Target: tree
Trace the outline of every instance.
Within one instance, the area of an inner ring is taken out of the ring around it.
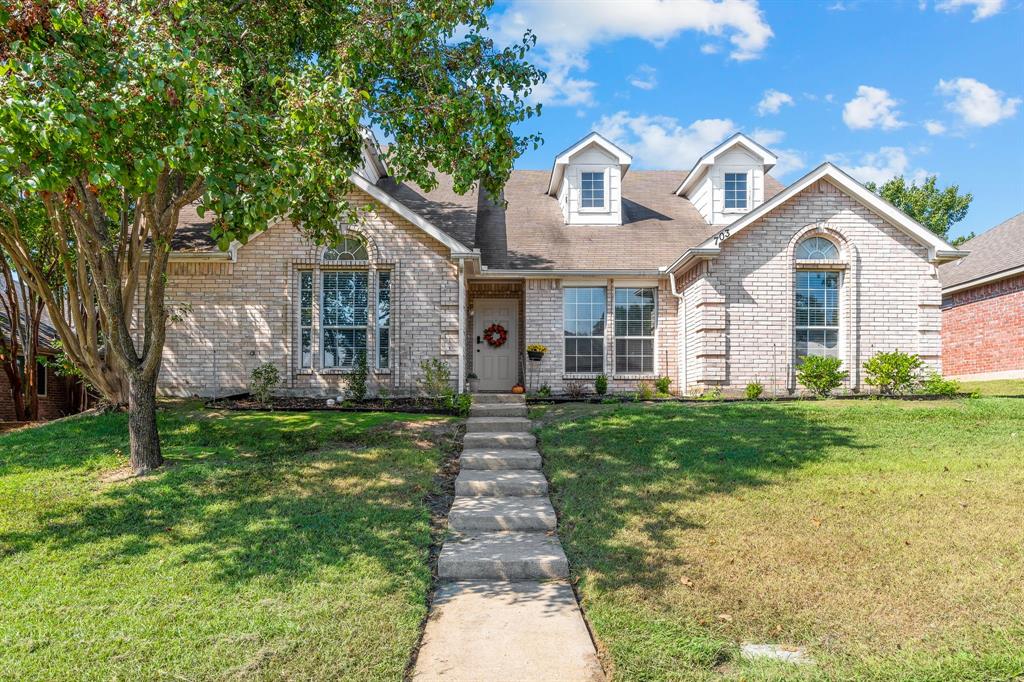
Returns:
[[[359,0],[343,3],[311,3],[295,0],[0,0],[0,182],[0,204],[7,207],[24,197],[42,202],[67,281],[64,292],[48,286],[14,216],[0,232],[0,243],[53,313],[66,305],[73,323],[60,330],[67,351],[91,384],[108,396],[100,367],[115,367],[127,380],[131,465],[138,474],[162,465],[154,398],[168,318],[164,295],[170,245],[182,207],[194,202],[217,216],[213,235],[222,247],[245,240],[276,216],[290,214],[307,236],[321,244],[338,240],[340,221],[359,221],[366,206],[352,194],[351,173],[361,162],[364,126],[373,126],[394,141],[385,156],[394,175],[433,187],[433,169],[452,174],[457,192],[476,186],[497,196],[508,177],[515,158],[540,136],[514,134],[512,126],[540,112],[524,100],[543,75],[525,60],[534,40],[528,32],[520,43],[499,50],[485,37],[487,1]],[[72,348],[79,332],[97,341]]]
[[[873,182],[866,183],[866,187],[886,200],[926,227],[941,238],[946,239],[950,228],[965,217],[973,197],[970,193],[960,196],[958,185],[952,185],[941,190],[936,187],[937,175],[926,178],[920,186],[912,182],[908,185],[902,175],[884,183],[880,188]]]

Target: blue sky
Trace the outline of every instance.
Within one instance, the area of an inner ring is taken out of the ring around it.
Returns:
[[[937,173],[940,186],[955,184],[975,197],[967,219],[954,228],[952,236],[987,229],[1024,209],[1024,4],[1019,0],[948,0],[785,2],[743,0],[631,1],[513,0],[496,4],[490,22],[498,40],[512,40],[530,26],[539,37],[533,58],[550,76],[534,97],[544,103],[543,115],[522,129],[543,132],[546,144],[520,158],[517,168],[549,168],[555,154],[591,130],[601,131],[633,154],[636,168],[689,168],[698,155],[738,129],[752,135],[781,156],[774,175],[787,184],[825,160],[832,160],[863,181],[882,181],[898,173],[914,179]]]

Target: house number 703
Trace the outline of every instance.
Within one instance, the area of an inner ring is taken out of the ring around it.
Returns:
[[[729,237],[730,233],[728,228],[721,231],[715,235],[715,245],[717,246],[723,241]]]

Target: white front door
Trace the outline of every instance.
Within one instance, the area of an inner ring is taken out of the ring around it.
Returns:
[[[472,343],[473,361],[473,371],[478,377],[480,390],[489,391],[508,391],[516,384],[518,375],[518,331],[517,327],[518,301],[514,299],[474,299],[474,323]],[[499,325],[507,331],[507,340],[499,347],[492,346],[484,338],[485,331],[493,324]]]

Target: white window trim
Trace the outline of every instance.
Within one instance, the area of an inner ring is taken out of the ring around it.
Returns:
[[[563,340],[562,349],[562,374],[564,379],[581,378],[591,378],[606,374],[608,357],[608,332],[609,324],[608,293],[609,288],[606,281],[589,284],[580,284],[562,287],[562,336]],[[605,306],[604,323],[605,327],[602,335],[586,336],[568,336],[565,332],[566,321],[565,314],[565,292],[569,289],[603,289]],[[601,356],[601,370],[594,372],[568,371],[566,367],[568,356],[566,340],[570,338],[577,339],[602,339],[603,349]]]
[[[740,214],[750,212],[752,204],[752,173],[750,169],[737,168],[737,169],[724,168],[722,172],[722,214]],[[742,208],[726,208],[726,176],[730,174],[746,176],[746,206]]]
[[[577,199],[577,211],[580,213],[610,213],[610,168],[603,166],[580,166],[577,170],[576,180],[578,196]],[[583,194],[582,181],[584,173],[603,173],[604,197],[604,202],[602,207],[583,207]]]
[[[363,330],[366,335],[365,351],[368,355],[370,351],[370,317],[371,271],[363,268],[332,268],[319,270],[320,294],[319,298],[320,308],[316,319],[319,324],[318,336],[320,344],[319,354],[320,372],[327,374],[341,374],[353,372],[357,366],[340,365],[328,367],[326,363],[326,357],[325,334],[328,328],[341,331],[350,330]],[[325,307],[324,298],[326,291],[323,280],[327,274],[339,272],[350,271],[356,273],[364,273],[367,278],[367,323],[363,325],[325,325],[323,319]]]
[[[658,361],[658,340],[659,288],[657,284],[631,284],[615,281],[612,290],[612,316],[611,333],[612,345],[611,352],[615,378],[625,379],[636,378],[646,378],[658,375],[659,370]],[[632,335],[617,336],[615,329],[615,293],[616,289],[652,289],[654,293],[654,309],[652,313],[653,328],[651,335],[636,336]],[[652,369],[648,372],[619,370],[617,360],[617,346],[616,342],[618,339],[631,340],[652,340]]]
[[[847,363],[847,355],[845,351],[845,327],[844,323],[845,299],[845,269],[827,266],[830,261],[820,261],[827,264],[822,267],[801,267],[793,272],[794,282],[793,299],[791,303],[793,312],[793,357],[794,367],[799,366],[801,359],[798,351],[797,332],[802,329],[809,330],[826,330],[835,329],[837,333],[836,340],[837,347],[836,358],[842,360],[844,367]],[[837,274],[837,287],[838,291],[837,302],[837,323],[836,327],[817,325],[797,325],[796,320],[796,276],[799,271],[818,271]],[[813,261],[802,261],[808,263]]]

